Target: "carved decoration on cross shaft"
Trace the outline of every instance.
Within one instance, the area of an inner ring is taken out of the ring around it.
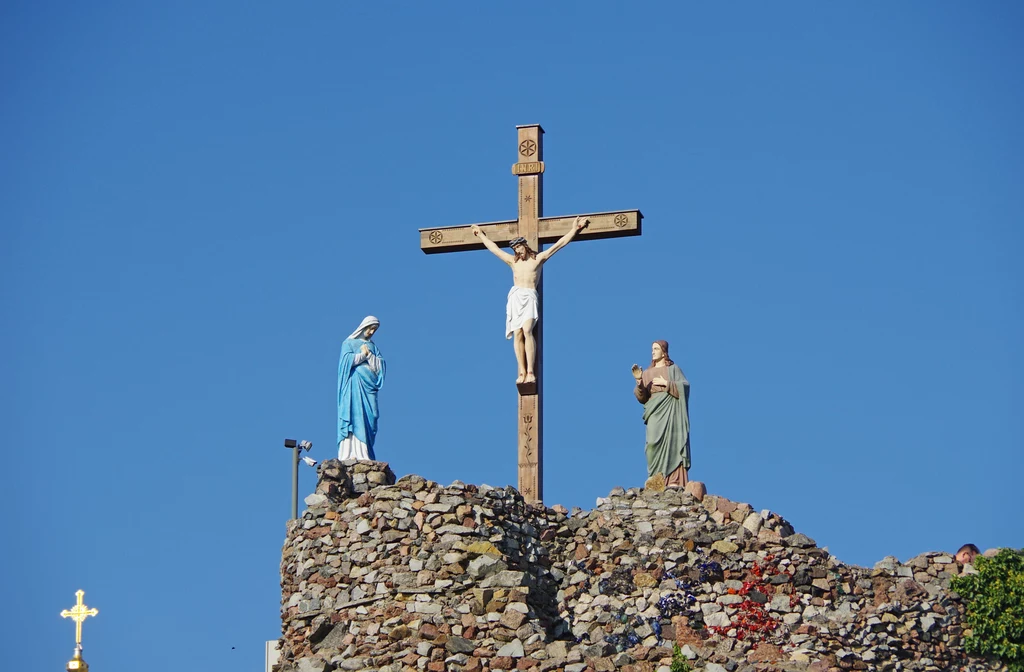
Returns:
[[[526,463],[535,465],[536,461],[535,448],[532,443],[533,427],[533,414],[525,414],[522,416],[523,424],[524,443]]]
[[[528,139],[521,142],[519,146],[519,151],[522,156],[531,157],[537,152],[537,143],[530,139]]]
[[[619,213],[614,219],[613,222],[616,227],[620,228],[625,227],[628,223],[628,217],[624,214]]]
[[[440,230],[435,230],[430,232],[428,238],[431,243],[436,245],[441,243],[443,239],[443,234]]]

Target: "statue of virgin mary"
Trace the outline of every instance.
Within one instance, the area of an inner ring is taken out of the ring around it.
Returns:
[[[379,327],[379,320],[372,316],[366,316],[358,327],[342,344],[338,372],[338,440],[340,460],[352,459],[375,460],[373,448],[378,427],[378,410],[377,395],[383,384],[385,376],[385,362],[379,350],[371,339]]]

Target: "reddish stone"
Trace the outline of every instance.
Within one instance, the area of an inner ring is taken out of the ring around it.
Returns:
[[[463,672],[482,672],[483,668],[481,659],[475,657],[471,657],[463,668]]]
[[[439,633],[437,627],[430,623],[425,623],[420,626],[419,634],[423,639],[432,640],[436,639]]]
[[[719,497],[717,501],[717,511],[726,514],[730,514],[737,509],[737,504],[725,498]]]
[[[515,662],[513,658],[506,656],[494,657],[490,662],[490,668],[494,670],[511,670],[515,668]]]
[[[356,502],[358,506],[362,507],[366,507],[373,503],[374,499],[372,495],[368,492],[362,494],[357,498]]]
[[[748,662],[756,663],[757,662],[776,662],[782,660],[784,657],[780,649],[776,646],[770,643],[760,643],[757,648],[750,651],[747,656]]]
[[[672,619],[672,624],[675,630],[675,641],[680,647],[686,644],[699,645],[703,642],[700,635],[686,624],[687,620],[682,616],[674,616]]]
[[[533,658],[525,657],[518,660],[516,664],[516,670],[528,670],[538,664]]]
[[[896,599],[905,605],[910,603],[917,602],[927,597],[927,592],[920,584],[915,581],[910,579],[906,579],[897,585],[896,594]]]
[[[702,501],[707,493],[704,483],[699,481],[689,481],[684,488],[685,491],[699,501]]]
[[[445,664],[443,660],[431,662],[427,664],[427,670],[431,672],[445,672]]]
[[[589,552],[587,548],[583,544],[579,544],[576,548],[574,555],[575,560],[578,562],[583,560],[589,556]]]
[[[500,623],[511,630],[517,630],[526,618],[526,616],[518,611],[511,610],[507,610],[501,615]]]
[[[471,625],[465,627],[463,631],[463,637],[470,640],[475,638],[477,633],[477,629],[475,625]]]

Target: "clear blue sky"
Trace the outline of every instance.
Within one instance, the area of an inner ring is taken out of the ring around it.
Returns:
[[[335,2],[5,2],[0,10],[0,248],[4,523],[0,619],[9,670],[60,670],[73,649],[73,624],[58,617],[80,587],[101,615],[85,624],[86,658],[97,672],[135,669],[261,670],[263,641],[279,635],[278,563],[291,494],[288,437],[313,440],[315,459],[334,455],[336,363],[340,341],[369,313],[382,319],[377,341],[388,362],[377,453],[399,473],[501,486],[515,481],[515,359],[502,331],[509,270],[485,252],[425,256],[416,229],[515,217],[515,124],[541,123],[546,130],[545,215],[637,208],[645,214],[643,237],[573,244],[553,259],[545,274],[546,501],[588,507],[615,486],[641,486],[645,477],[641,408],[632,397],[631,363],[648,361],[650,341],[663,338],[692,383],[693,476],[717,494],[778,512],[845,561],[864,564],[962,544],[1024,546],[1021,508],[1024,156],[1021,34],[1024,10],[1018,2],[792,3],[365,3]],[[315,474],[304,467],[300,490],[311,492]]]

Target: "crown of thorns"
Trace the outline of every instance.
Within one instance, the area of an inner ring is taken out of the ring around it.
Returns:
[[[522,245],[526,246],[527,242],[526,238],[521,236],[513,239],[509,242],[509,248],[513,248],[518,245]]]

